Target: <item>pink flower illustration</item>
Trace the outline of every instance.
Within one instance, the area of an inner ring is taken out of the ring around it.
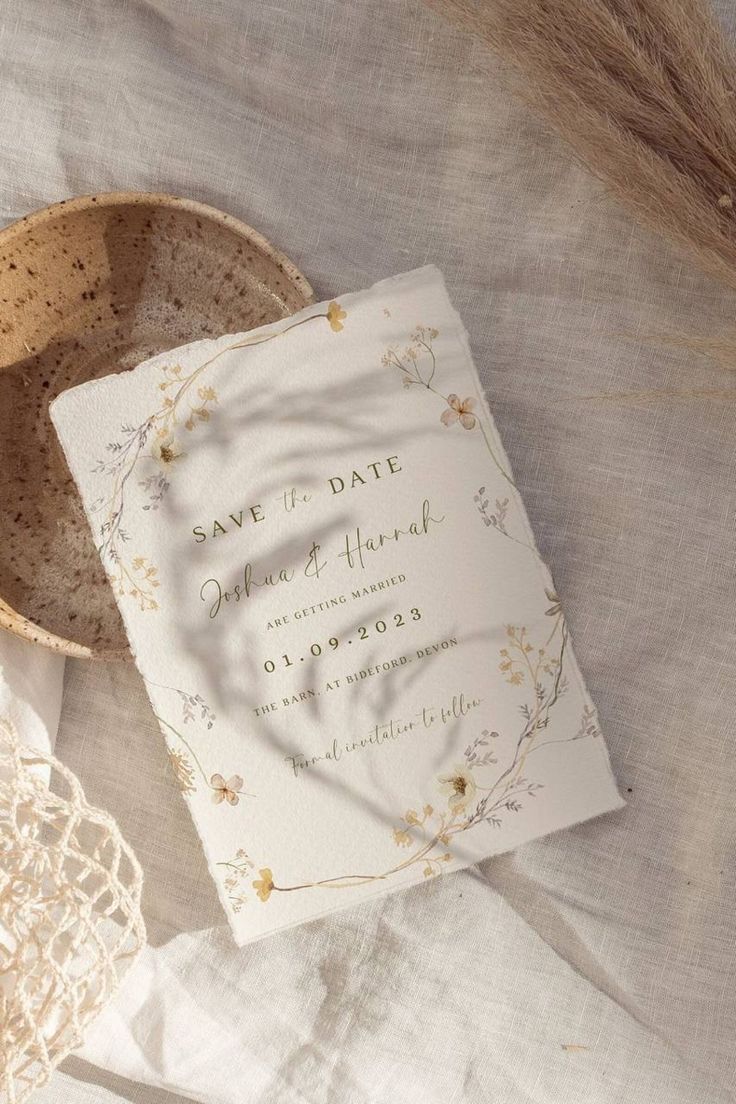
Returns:
[[[448,408],[441,416],[441,421],[444,425],[449,427],[459,420],[464,429],[470,430],[474,428],[476,424],[476,417],[472,412],[474,401],[470,396],[462,400],[455,394],[450,394],[447,398]]]
[[[243,779],[238,775],[234,775],[226,781],[221,774],[216,773],[211,776],[210,784],[213,790],[213,801],[218,804],[226,800],[230,805],[237,805],[239,801],[238,793],[242,792],[243,784]]]

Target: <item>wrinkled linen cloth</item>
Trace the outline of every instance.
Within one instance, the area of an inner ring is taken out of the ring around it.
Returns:
[[[3,632],[0,636],[0,718],[9,719],[25,744],[47,754],[53,750],[57,734],[62,700],[64,669],[64,657],[34,646],[19,637]]]
[[[169,1104],[187,1098],[210,1104],[613,1104],[719,1104],[733,1099],[736,1080],[736,887],[732,729],[735,703],[736,390],[732,376],[660,336],[723,332],[736,316],[735,299],[629,220],[559,142],[504,89],[499,61],[419,4],[405,0],[324,0],[65,2],[7,0],[2,9],[0,215],[7,222],[53,200],[79,193],[135,187],[191,195],[246,219],[290,254],[324,298],[430,261],[439,264],[471,337],[475,358],[544,557],[551,566],[628,807],[473,868],[238,950],[232,943],[186,809],[168,774],[162,739],[133,667],[69,661],[56,752],[80,777],[90,800],[112,811],[144,867],[148,949],[88,1038],[37,1097],[39,1104]]]

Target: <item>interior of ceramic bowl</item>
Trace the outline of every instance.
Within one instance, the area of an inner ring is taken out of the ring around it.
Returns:
[[[131,368],[156,353],[196,339],[250,329],[296,312],[313,299],[310,286],[295,268],[247,226],[202,205],[170,197],[123,194],[76,199],[39,212],[0,233],[0,625],[70,654],[108,656],[126,654],[125,636],[111,590],[103,572],[82,508],[48,416],[48,404],[59,392],[84,381]]]

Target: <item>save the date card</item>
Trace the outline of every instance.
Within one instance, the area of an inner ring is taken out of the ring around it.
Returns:
[[[274,325],[161,354],[135,370],[75,387],[55,400],[51,413],[125,622],[130,645],[164,735],[173,778],[191,809],[222,902],[238,942],[246,942],[374,896],[425,881],[621,805],[597,717],[576,663],[563,611],[536,544],[474,368],[465,332],[436,268],[427,267],[303,311]]]

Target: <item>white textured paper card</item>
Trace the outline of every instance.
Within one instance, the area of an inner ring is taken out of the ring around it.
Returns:
[[[458,868],[621,805],[591,700],[581,679],[552,580],[540,558],[471,359],[466,335],[436,269],[426,267],[248,334],[197,343],[149,361],[136,370],[77,387],[56,399],[51,412],[123,615],[135,658],[164,734],[174,778],[189,803],[225,910],[239,943]]]

